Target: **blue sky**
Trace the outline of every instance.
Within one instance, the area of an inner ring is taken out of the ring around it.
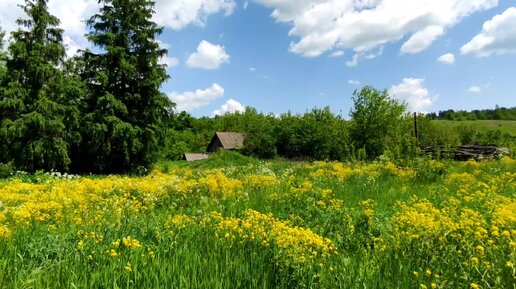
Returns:
[[[516,1],[477,0],[473,1],[459,0],[261,0],[250,1],[218,0],[157,0],[155,21],[166,29],[159,38],[163,46],[169,49],[169,58],[162,60],[169,64],[169,73],[172,77],[162,88],[177,104],[179,109],[184,109],[196,116],[211,116],[252,106],[263,112],[277,114],[288,111],[302,113],[315,107],[329,106],[333,112],[347,115],[351,108],[353,91],[367,84],[379,89],[388,89],[393,96],[408,102],[411,111],[436,111],[448,109],[470,109],[516,106]],[[49,6],[52,12],[62,19],[70,55],[78,47],[88,45],[82,36],[86,30],[78,19],[85,19],[99,7],[95,0],[49,0]],[[0,12],[0,25],[8,30],[12,29],[8,24],[16,13]],[[13,10],[13,0],[0,0],[0,11]]]

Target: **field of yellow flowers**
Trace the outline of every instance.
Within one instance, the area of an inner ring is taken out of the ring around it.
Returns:
[[[160,167],[144,177],[114,176],[70,176],[53,173],[30,176],[19,174],[7,180],[0,180],[0,288],[421,288],[516,288],[516,161],[506,157],[501,160],[489,162],[445,162],[433,160],[415,160],[404,166],[397,166],[390,162],[349,164],[333,162],[291,163],[278,161],[216,166],[190,165],[175,163]]]

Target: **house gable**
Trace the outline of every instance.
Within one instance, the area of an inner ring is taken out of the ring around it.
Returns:
[[[214,152],[219,149],[229,149],[227,150],[237,149],[243,147],[244,141],[244,135],[240,133],[232,132],[216,132],[209,144],[207,150],[209,152]]]

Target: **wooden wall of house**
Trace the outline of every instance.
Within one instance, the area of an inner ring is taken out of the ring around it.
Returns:
[[[223,147],[221,142],[219,138],[215,137],[210,143],[207,149],[207,152],[212,153],[216,152],[219,149]]]

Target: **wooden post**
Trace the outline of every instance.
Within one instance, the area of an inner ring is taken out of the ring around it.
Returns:
[[[414,128],[416,140],[416,143],[419,147],[419,138],[418,134],[417,119],[417,113],[415,112],[413,113],[414,119]]]

